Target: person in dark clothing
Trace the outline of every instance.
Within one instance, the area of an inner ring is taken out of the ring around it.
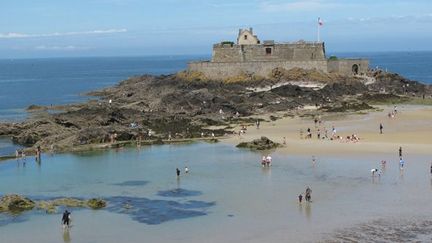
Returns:
[[[62,223],[64,227],[69,227],[70,223],[70,215],[71,213],[67,210],[65,210],[62,216]]]
[[[298,197],[299,203],[303,203],[302,202],[303,197],[301,193]]]
[[[384,133],[383,132],[383,126],[381,122],[380,124],[380,128],[379,126],[380,130],[380,134]]]
[[[176,170],[177,177],[181,176],[180,175],[180,171],[177,167]]]
[[[399,157],[402,157],[402,147],[400,147],[399,150]]]
[[[308,188],[307,186],[305,194],[305,200],[309,202],[311,201],[311,195],[312,191],[309,186]]]

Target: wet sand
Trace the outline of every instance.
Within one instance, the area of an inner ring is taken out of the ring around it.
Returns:
[[[432,142],[432,107],[428,106],[414,106],[406,105],[397,107],[398,113],[394,118],[388,118],[387,114],[393,110],[393,106],[383,106],[377,107],[383,111],[372,112],[365,114],[353,114],[349,115],[339,114],[333,114],[321,117],[322,122],[321,126],[315,126],[313,117],[302,118],[298,117],[290,118],[284,118],[271,122],[261,122],[260,129],[258,129],[254,126],[249,126],[245,134],[238,136],[232,136],[223,141],[233,144],[237,144],[244,141],[250,141],[261,136],[266,136],[276,142],[283,143],[283,137],[286,137],[286,146],[278,149],[278,152],[288,154],[318,155],[329,154],[327,155],[350,154],[377,153],[397,153],[401,145],[404,153],[430,154]],[[325,128],[327,128],[329,138],[332,134],[332,126],[336,127],[336,135],[340,135],[344,140],[336,141],[317,139],[317,133],[316,129],[320,128],[323,137]],[[302,129],[305,136],[307,128],[311,128],[312,132],[312,139],[300,139],[300,130]],[[357,142],[346,142],[345,137],[355,134],[361,139]],[[379,123],[383,124],[383,134],[379,134]],[[234,131],[238,132],[241,127],[236,127]],[[283,113],[278,115],[282,117]]]

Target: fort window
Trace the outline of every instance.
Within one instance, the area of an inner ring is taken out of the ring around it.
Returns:
[[[266,51],[266,55],[271,55],[272,53],[272,48],[266,48],[265,51]]]
[[[247,35],[244,35],[244,39],[247,40]]]

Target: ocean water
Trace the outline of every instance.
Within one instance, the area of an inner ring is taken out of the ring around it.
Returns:
[[[262,168],[259,162],[262,154],[236,148],[232,145],[199,143],[190,145],[167,145],[74,154],[43,155],[40,165],[30,157],[24,160],[0,163],[0,193],[20,193],[33,198],[76,197],[81,198],[102,197],[109,201],[108,208],[96,211],[85,209],[72,209],[72,229],[64,234],[60,226],[61,214],[46,214],[42,211],[34,211],[20,216],[0,215],[0,242],[118,242],[126,238],[128,242],[185,242],[306,242],[328,239],[340,241],[340,235],[354,235],[362,231],[362,225],[367,224],[368,234],[373,235],[375,241],[384,240],[376,235],[386,229],[392,230],[402,224],[404,234],[392,235],[402,243],[430,234],[426,232],[419,232],[415,225],[425,225],[425,219],[432,217],[432,206],[428,203],[432,198],[432,186],[429,171],[430,162],[428,156],[406,155],[405,171],[399,171],[397,154],[380,154],[356,156],[318,156],[316,165],[312,166],[309,156],[290,156],[274,153],[272,168]],[[382,177],[371,178],[370,168],[376,168],[382,158],[388,159]],[[312,203],[298,203],[297,196],[305,191],[306,185],[312,188]],[[178,180],[175,175],[175,168],[180,168],[183,172]],[[184,165],[191,169],[187,175],[183,173]]]
[[[374,68],[378,67],[384,70],[401,74],[401,75],[410,79],[418,81],[424,83],[432,84],[432,51],[417,51],[415,52],[372,52],[350,53],[327,53],[328,56],[335,55],[339,57],[348,58],[359,58],[357,57],[365,58],[370,60],[370,68]]]

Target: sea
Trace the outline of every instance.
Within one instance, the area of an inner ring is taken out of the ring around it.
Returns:
[[[399,170],[397,153],[319,156],[315,167],[310,162],[310,156],[291,155],[276,153],[272,154],[274,165],[270,168],[262,168],[258,163],[263,154],[237,148],[231,144],[198,142],[193,144],[148,146],[79,153],[44,154],[38,163],[31,157],[0,162],[0,195],[15,193],[39,200],[48,200],[60,197],[103,198],[108,201],[107,209],[97,210],[72,208],[72,228],[64,231],[60,224],[62,207],[56,214],[48,214],[42,210],[35,210],[19,215],[0,214],[0,242],[128,242],[272,242],[324,242],[365,241],[402,242],[421,241],[430,242],[432,226],[429,203],[432,199],[432,181],[429,174],[430,156],[410,154],[405,157],[408,167],[403,171]],[[27,117],[25,110],[29,105],[54,105],[81,102],[92,98],[85,95],[89,91],[108,87],[132,76],[146,74],[169,74],[185,69],[188,61],[210,58],[205,56],[159,56],[155,57],[96,57],[74,58],[18,59],[0,59],[0,121],[21,121]],[[432,83],[432,52],[383,52],[379,53],[330,53],[339,57],[362,57],[370,59],[372,67],[379,67],[425,83]],[[371,178],[368,169],[373,168],[383,158],[388,158],[387,167],[380,178]],[[0,155],[11,154],[17,147],[7,137],[0,138]],[[312,186],[312,203],[298,204],[297,195],[303,192],[306,186]],[[175,176],[176,167],[182,171],[180,178]],[[189,174],[184,173],[184,166],[189,166]]]

